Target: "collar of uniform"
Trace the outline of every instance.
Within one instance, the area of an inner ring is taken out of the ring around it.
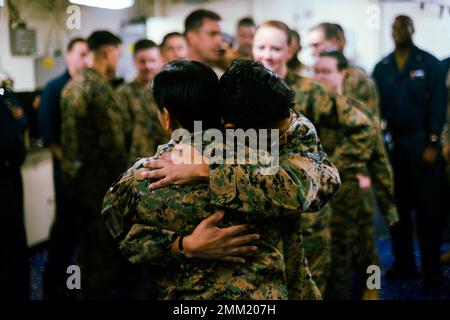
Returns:
[[[72,78],[67,68],[61,76],[62,79],[69,80]]]
[[[93,81],[100,83],[105,83],[109,85],[110,85],[109,81],[96,70],[97,69],[86,67],[88,68],[84,68],[80,74],[81,74],[83,78],[92,80]]]
[[[130,86],[131,85],[137,88],[142,89],[149,89],[150,91],[151,87],[151,81],[150,81],[146,84],[143,86],[138,83],[136,77],[134,80],[130,82]]]
[[[408,62],[411,58],[417,61],[421,61],[423,58],[422,50],[417,47],[418,46],[413,45],[411,51],[409,59],[408,57]],[[394,64],[395,66],[395,50],[382,60],[384,64]]]
[[[302,77],[296,74],[291,70],[289,68],[287,75],[286,73],[286,77],[283,79],[285,83],[289,86],[291,86],[297,82],[299,78],[300,80]]]

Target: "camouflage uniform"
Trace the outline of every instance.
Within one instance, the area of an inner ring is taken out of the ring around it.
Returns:
[[[358,237],[358,227],[357,223],[358,209],[362,204],[356,173],[362,173],[367,175],[366,163],[371,153],[370,148],[373,140],[374,130],[370,120],[360,111],[351,105],[351,100],[337,94],[329,87],[312,80],[289,73],[284,81],[296,92],[296,104],[295,109],[310,119],[315,125],[325,151],[339,170],[342,184],[340,189],[330,203],[332,209],[330,229],[327,222],[330,218],[330,211],[322,211],[302,216],[302,225],[304,230],[306,257],[311,261],[310,266],[316,266],[311,271],[314,279],[320,286],[323,291],[326,287],[326,297],[333,298],[348,298],[351,287],[351,277],[354,255],[353,246]],[[331,248],[331,266],[330,261],[330,246]],[[326,277],[329,272],[330,276]]]
[[[156,264],[163,267],[157,279],[161,287],[161,298],[166,299],[186,298],[191,299],[301,299],[318,299],[320,294],[311,278],[301,244],[301,234],[298,222],[298,213],[309,206],[322,206],[336,190],[339,183],[339,177],[335,168],[324,157],[313,126],[306,118],[300,116],[289,129],[300,133],[289,139],[290,147],[281,152],[280,159],[284,159],[278,172],[272,176],[258,174],[259,165],[248,165],[211,164],[211,184],[203,183],[181,186],[171,186],[151,191],[147,190],[148,181],[139,181],[135,172],[144,160],[139,162],[123,176],[119,183],[111,188],[104,201],[103,217],[112,234],[116,238],[123,253],[134,263]],[[172,254],[171,247],[175,233],[190,234],[200,221],[221,208],[228,208],[222,226],[226,226],[251,222],[257,226],[257,232],[261,234],[261,240],[257,243],[259,250],[254,256],[249,257],[247,265],[197,260],[186,261]],[[159,148],[158,156],[170,151],[175,144],[172,140],[168,145]]]
[[[126,167],[126,155],[124,139],[124,125],[118,100],[112,87],[96,70],[86,68],[75,78],[68,83],[62,93],[61,103],[62,119],[62,132],[61,143],[63,155],[62,162],[62,168],[64,188],[67,192],[69,207],[74,212],[78,226],[80,245],[77,263],[81,267],[82,281],[82,289],[80,293],[80,298],[93,299],[105,299],[113,297],[113,289],[120,286],[122,274],[130,264],[124,259],[113,245],[112,239],[101,220],[100,216],[102,199],[107,189],[114,180]]]
[[[241,166],[228,166],[220,168],[211,168],[210,173],[210,185],[213,199],[217,199],[217,195],[221,194],[226,195],[232,195],[234,192],[234,181],[240,181],[237,189],[242,190],[240,197],[248,194],[254,197],[254,202],[261,201],[260,203],[263,204],[270,199],[280,199],[282,203],[290,209],[294,210],[296,209],[298,213],[303,212],[301,220],[289,221],[286,227],[301,229],[301,232],[290,233],[292,238],[286,240],[288,254],[286,257],[286,272],[290,280],[288,288],[289,295],[289,299],[304,299],[302,292],[298,287],[303,284],[301,274],[295,271],[299,268],[298,264],[302,261],[301,257],[304,255],[303,248],[298,245],[301,241],[305,249],[308,262],[309,270],[314,270],[313,279],[316,283],[319,289],[321,289],[321,278],[316,276],[321,273],[315,265],[315,259],[310,258],[317,254],[321,255],[323,251],[315,251],[311,242],[312,236],[308,233],[312,231],[303,222],[311,220],[303,217],[305,215],[311,215],[312,213],[303,211],[316,211],[324,208],[324,213],[329,215],[329,211],[324,206],[335,192],[335,188],[336,184],[340,184],[340,179],[333,164],[329,164],[328,160],[324,154],[324,163],[322,167],[325,171],[322,175],[322,180],[320,184],[322,194],[318,194],[319,203],[312,203],[308,206],[299,207],[292,201],[298,201],[295,195],[273,194],[268,193],[255,184],[253,188],[249,188],[248,184],[251,177],[240,172],[245,172],[245,168]],[[296,162],[296,153],[300,153],[304,152],[304,146],[315,144],[299,138],[306,135],[299,130],[300,126],[296,125],[288,130],[288,141],[285,145],[281,146],[280,155],[280,161],[281,165],[288,173],[294,168],[301,169],[301,163]],[[237,203],[233,205],[233,201],[216,201],[216,204],[229,208],[237,209],[246,203],[239,202],[239,197],[232,197]],[[304,122],[304,117],[299,115],[300,124]],[[222,184],[225,190],[221,191],[217,188]],[[323,233],[329,235],[328,225]],[[254,196],[252,192],[260,192],[260,196]],[[286,184],[283,190],[289,190],[289,186]],[[302,241],[306,234],[308,241]],[[264,207],[260,207],[259,212],[264,211]],[[322,237],[316,237],[319,241],[322,241]],[[264,201],[256,199],[264,199],[264,197],[268,199]],[[306,187],[298,190],[308,190]],[[322,146],[320,146],[320,152],[322,153]],[[285,164],[289,164],[288,168]],[[306,198],[305,194],[302,198]],[[329,241],[325,245],[329,245]]]
[[[359,234],[359,241],[355,242],[355,248],[357,260],[355,266],[360,275],[365,277],[368,265],[380,265],[380,260],[376,248],[374,230],[374,221],[375,205],[374,201],[376,198],[381,213],[389,224],[399,221],[393,193],[393,175],[391,166],[384,146],[380,124],[379,105],[379,100],[377,90],[375,84],[363,70],[355,67],[348,67],[346,75],[343,85],[343,95],[354,98],[360,102],[353,104],[362,112],[371,119],[376,131],[375,139],[372,153],[367,164],[367,168],[372,182],[374,193],[370,192],[363,195],[363,205],[358,216]]]
[[[150,82],[144,86],[139,85],[136,80],[118,87],[117,95],[121,100],[128,121],[126,121],[126,146],[129,151],[128,162],[131,166],[138,158],[148,157],[154,154],[157,150],[157,146],[169,140],[169,138],[164,132],[160,124],[158,117],[158,111],[154,102]]]

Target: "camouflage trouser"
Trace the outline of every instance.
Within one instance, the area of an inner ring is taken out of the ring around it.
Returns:
[[[303,232],[299,232],[303,224],[302,219],[303,215],[300,219],[290,220],[291,219],[285,221],[283,242],[284,242],[285,265],[288,294],[288,300],[318,300],[322,299],[322,296],[317,285],[310,269],[305,250],[305,244]]]
[[[330,226],[332,243],[332,258],[330,274],[327,283],[325,295],[325,299],[350,299],[352,286],[352,274],[354,266],[357,261],[354,248],[355,244],[359,241],[359,218],[360,211],[363,205],[363,198],[360,191],[358,182],[355,176],[341,175],[342,184],[339,190],[331,201],[332,213]]]
[[[76,263],[80,267],[81,275],[81,289],[77,293],[77,299],[86,300],[123,299],[138,298],[142,297],[143,287],[142,278],[143,274],[140,266],[136,266],[132,264],[121,254],[100,217],[99,210],[97,207],[87,206],[73,206],[80,210],[76,213],[84,212],[83,216],[79,216],[78,225],[80,236],[80,243]]]
[[[317,286],[322,294],[325,292],[326,285],[330,270],[331,262],[331,236],[329,227],[331,215],[331,207],[328,205],[319,212],[311,212],[303,213],[301,217],[301,223],[304,242],[305,254],[308,261],[308,267]]]
[[[363,193],[363,201],[362,206],[358,215],[358,239],[354,246],[355,253],[354,253],[356,261],[355,262],[354,269],[357,273],[361,281],[361,289],[365,289],[365,280],[367,277],[367,267],[371,265],[380,265],[380,259],[376,247],[374,229],[374,220],[375,206],[373,194],[372,192]]]
[[[393,176],[392,169],[382,143],[378,143],[375,147],[374,154],[367,164],[367,166],[372,182],[374,194],[381,213],[388,222],[389,223],[396,221],[398,218],[398,214],[394,196]]]

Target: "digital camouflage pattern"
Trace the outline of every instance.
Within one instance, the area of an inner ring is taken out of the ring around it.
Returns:
[[[344,86],[343,95],[357,99],[353,104],[367,116],[370,118],[375,128],[376,132],[372,154],[367,164],[368,172],[372,182],[372,192],[363,193],[363,204],[358,216],[359,234],[359,241],[355,243],[356,260],[355,265],[355,269],[360,275],[364,276],[369,265],[380,265],[380,259],[376,250],[374,230],[375,200],[376,200],[381,213],[389,225],[398,221],[398,215],[394,197],[394,190],[393,173],[384,144],[381,128],[379,108],[379,98],[375,84],[365,72],[361,69],[353,67],[348,67],[344,81]]]
[[[117,95],[120,99],[127,118],[126,125],[126,146],[129,153],[128,158],[128,164],[133,164],[138,158],[151,157],[156,151],[158,146],[169,140],[169,138],[165,133],[162,128],[158,118],[158,111],[154,101],[150,82],[145,86],[139,85],[135,80],[119,87],[117,91]]]
[[[395,203],[393,187],[393,174],[387,153],[385,149],[381,129],[379,106],[379,99],[376,87],[374,82],[362,69],[351,67],[347,69],[347,74],[344,80],[344,90],[343,95],[357,100],[362,103],[353,102],[357,108],[365,113],[371,120],[375,128],[376,132],[372,155],[367,164],[368,171],[374,187],[375,195],[381,213],[389,224],[398,222],[398,215]],[[372,212],[376,211],[373,207]],[[368,203],[369,207],[372,204]]]
[[[340,172],[344,170],[347,172],[362,173],[367,174],[366,163],[370,156],[370,147],[372,143],[374,132],[370,119],[357,109],[349,104],[349,98],[341,96],[333,91],[330,87],[311,79],[305,78],[288,73],[285,81],[296,94],[295,101],[295,110],[310,119],[315,126],[321,142],[325,151],[330,157],[333,164],[337,167]]]
[[[313,213],[302,216],[301,222],[303,227],[306,252],[313,278],[326,293],[326,298],[338,298],[333,292],[333,287],[350,289],[351,285],[343,273],[351,273],[353,259],[348,260],[351,265],[339,263],[341,256],[353,258],[353,245],[357,239],[358,231],[357,220],[353,220],[357,215],[361,196],[359,192],[359,187],[351,189],[357,173],[367,175],[366,164],[371,155],[371,147],[375,131],[369,118],[352,105],[351,99],[337,94],[331,88],[316,81],[288,73],[285,81],[296,94],[295,100],[296,104],[295,109],[303,114],[313,122],[317,129],[319,137],[325,150],[339,170],[342,184],[340,189],[330,203],[332,209],[331,218],[329,212]],[[331,234],[326,230],[329,221]],[[330,271],[330,277],[326,276]]]
[[[233,164],[231,171],[235,178],[227,178],[221,173],[211,179],[210,185],[204,183],[181,186],[171,186],[151,191],[147,189],[148,181],[140,181],[138,173],[144,160],[139,161],[110,190],[104,200],[103,217],[114,238],[118,240],[122,252],[134,263],[144,263],[162,266],[161,273],[156,277],[160,286],[162,299],[246,299],[316,299],[320,296],[307,267],[301,241],[301,231],[298,224],[300,209],[307,203],[320,205],[321,201],[305,200],[302,196],[313,197],[319,195],[329,200],[331,195],[324,192],[335,192],[339,184],[339,176],[336,169],[322,156],[314,128],[305,117],[294,117],[289,129],[303,133],[305,137],[298,137],[307,144],[297,146],[303,153],[296,152],[294,147],[280,156],[289,158],[290,162],[286,160],[274,176],[263,176],[258,173],[259,165],[240,165],[247,170],[237,170]],[[212,201],[210,186],[220,195],[215,201],[222,201],[227,210],[222,226],[252,222],[262,237],[257,243],[259,250],[245,265],[207,261],[186,261],[172,254],[171,247],[175,232],[184,235],[188,234],[205,218],[224,207]],[[276,197],[283,194],[282,189],[292,193],[299,203],[279,201]],[[249,191],[259,187],[266,191],[246,195],[242,178],[252,182],[246,185]],[[173,141],[159,149],[157,157],[171,150],[176,145]],[[227,168],[215,168],[223,164],[211,164],[211,172],[225,172]],[[326,182],[332,185],[322,188],[316,184]],[[288,143],[295,144],[295,139],[288,139]],[[304,186],[310,190],[303,193]],[[230,191],[230,196],[226,196],[226,190]]]
[[[122,278],[131,265],[122,257],[114,246],[112,239],[101,220],[100,214],[102,200],[106,191],[114,180],[126,167],[126,154],[124,138],[124,124],[118,99],[112,87],[96,70],[86,68],[76,77],[67,84],[62,93],[61,103],[62,121],[62,139],[61,144],[63,156],[61,161],[63,177],[64,189],[67,196],[68,209],[73,210],[74,215],[77,219],[77,229],[79,233],[79,251],[77,262],[81,269],[83,282],[80,298],[88,299],[112,299],[113,289],[119,286]]]
[[[307,258],[310,271],[317,286],[322,294],[325,292],[328,278],[330,273],[331,263],[331,239],[330,222],[332,211],[330,205],[326,205],[322,210],[303,213],[301,217],[301,227],[303,235],[305,254]]]
[[[271,199],[281,199],[275,204],[275,208],[281,205],[288,209],[295,210],[299,213],[306,211],[317,211],[324,207],[336,190],[336,185],[340,185],[340,179],[335,167],[329,161],[320,144],[319,151],[323,159],[321,179],[318,185],[320,186],[317,199],[319,203],[311,203],[305,200],[309,197],[299,194],[298,192],[308,190],[307,185],[298,184],[297,190],[297,195],[290,192],[292,182],[284,183],[284,187],[276,189],[277,193],[273,194],[268,190],[264,190],[260,186],[264,185],[264,177],[259,176],[260,180],[254,181],[247,171],[248,167],[236,165],[219,166],[210,168],[210,184],[213,202],[224,207],[235,209],[244,206],[248,198],[253,198],[256,206],[263,204]],[[310,123],[303,115],[293,114],[295,117],[287,133],[287,144],[281,145],[280,156],[281,167],[288,173],[303,170],[305,159],[302,155],[306,151],[306,147],[316,145],[316,132],[305,126],[305,120]],[[312,256],[314,248],[308,242],[303,242],[301,231],[292,233],[291,239],[285,240],[289,247],[286,265],[287,275],[290,280],[288,290],[290,299],[303,299],[302,292],[298,287],[302,284],[300,273],[296,272],[299,262],[304,254],[302,246],[298,245],[301,241],[304,245],[309,267],[310,265],[308,250]],[[291,228],[295,227],[305,232],[297,219],[289,222]],[[302,216],[313,214],[306,212],[302,214],[301,223],[305,220]],[[319,232],[329,233],[328,226]],[[261,206],[258,213],[268,210]],[[320,281],[313,274],[313,279],[316,283]],[[279,182],[273,179],[277,186],[282,186]],[[323,237],[314,234],[317,239]],[[311,178],[317,174],[310,174]],[[265,201],[257,200],[267,198]],[[314,149],[310,151],[315,153]],[[301,201],[298,199],[306,199]]]
[[[351,97],[365,103],[369,108],[378,118],[380,117],[379,104],[379,97],[377,89],[375,83],[363,69],[357,67],[349,66],[346,70],[346,74],[343,83],[343,95],[346,96]]]

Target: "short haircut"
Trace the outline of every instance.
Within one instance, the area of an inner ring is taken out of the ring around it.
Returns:
[[[166,46],[168,40],[174,37],[183,37],[184,39],[184,35],[178,32],[172,32],[170,33],[169,33],[164,36],[162,41],[160,45],[161,48]]]
[[[287,39],[287,43],[290,44],[291,40],[291,30],[288,26],[288,25],[283,22],[276,20],[270,20],[261,24],[258,28],[265,27],[270,27],[278,29],[282,31],[286,34]]]
[[[409,28],[409,32],[414,32],[415,28],[414,29],[414,24],[413,20],[409,16],[403,15],[398,15],[400,16],[396,16],[395,20],[400,20],[405,23],[406,23],[407,27]]]
[[[311,30],[321,29],[323,31],[325,39],[328,40],[335,39],[339,40],[340,39],[344,39],[344,32],[342,27],[338,24],[326,22],[323,22],[310,29]]]
[[[338,71],[342,71],[344,69],[348,68],[348,61],[344,55],[344,54],[338,51],[334,50],[332,51],[324,51],[319,54],[319,57],[330,57],[335,59],[337,64],[337,67]]]
[[[148,39],[141,39],[134,44],[133,51],[133,55],[135,56],[139,51],[147,49],[157,48],[159,49],[158,45],[153,41]]]
[[[77,38],[72,38],[69,42],[67,46],[66,51],[68,52],[72,51],[72,50],[77,43],[85,43],[87,42],[86,39],[79,37],[75,37]]]
[[[336,23],[332,25],[334,25],[334,26],[337,30],[338,35],[344,40],[345,40],[345,33],[343,27],[339,24]]]
[[[202,129],[221,128],[221,116],[219,108],[216,107],[218,96],[218,78],[212,69],[201,63],[194,61],[182,60],[184,61],[173,61],[166,64],[163,68],[154,78],[152,87],[153,89],[153,95],[157,106],[160,111],[167,108],[174,121],[176,121],[185,129],[191,132],[194,130],[194,121],[202,121]]]
[[[185,20],[185,34],[186,32],[195,30],[201,27],[202,26],[205,19],[208,19],[216,21],[220,21],[221,17],[216,13],[215,12],[203,9],[199,9],[192,12],[191,12]]]
[[[120,38],[112,33],[108,31],[102,30],[98,30],[100,31],[95,31],[89,36],[87,40],[88,46],[90,51],[96,51],[101,48],[105,46],[111,45],[116,46],[120,45],[122,42]]]
[[[256,25],[253,19],[254,18],[248,17],[244,17],[238,21],[237,27],[239,28],[243,26],[257,27],[256,26]]]
[[[239,128],[245,129],[254,128],[266,128],[275,125],[290,116],[290,109],[295,105],[294,100],[295,93],[286,85],[284,81],[273,72],[266,68],[260,63],[249,60],[240,59],[233,62],[229,68],[220,79],[219,84],[220,89],[219,94],[219,104],[222,111],[223,119],[225,123],[233,123]]]

